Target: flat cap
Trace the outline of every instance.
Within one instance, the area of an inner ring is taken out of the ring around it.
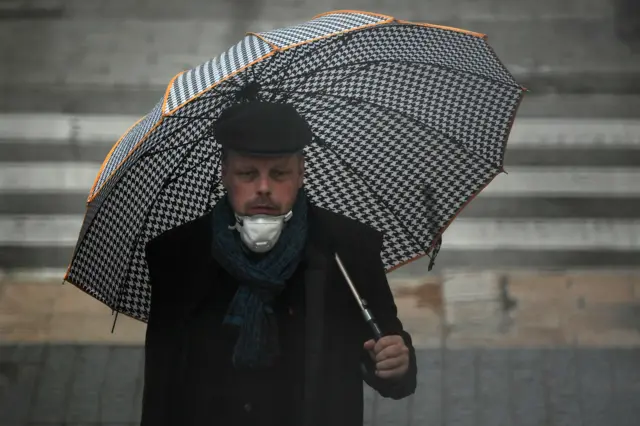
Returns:
[[[292,154],[300,151],[312,141],[313,134],[308,123],[297,111],[292,105],[259,101],[250,101],[236,104],[224,110],[214,124],[214,135],[216,139],[222,146],[224,150],[234,151],[242,154],[271,156]]]

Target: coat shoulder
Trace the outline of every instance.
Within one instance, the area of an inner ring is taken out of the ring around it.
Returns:
[[[178,256],[182,253],[191,252],[193,248],[201,248],[205,246],[210,238],[210,234],[206,231],[210,229],[211,217],[211,212],[173,228],[168,229],[148,241],[146,245],[146,255],[154,257],[162,254]]]

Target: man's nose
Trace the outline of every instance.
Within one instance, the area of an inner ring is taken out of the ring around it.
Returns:
[[[260,176],[259,180],[258,181],[258,187],[257,189],[258,193],[265,195],[266,194],[270,194],[271,192],[271,184],[270,180],[268,176]]]

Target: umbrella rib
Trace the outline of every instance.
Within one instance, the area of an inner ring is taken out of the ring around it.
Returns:
[[[236,75],[242,76],[244,85],[247,86],[252,82],[258,82],[260,74],[263,72],[265,67],[263,69],[259,74],[255,72],[253,66],[248,66],[244,72],[240,72]],[[259,92],[255,94],[255,100],[264,101],[264,99]],[[243,87],[239,87],[239,89],[236,95],[239,94]]]
[[[318,65],[321,67],[334,55],[335,55],[341,46],[342,48],[353,34],[348,33],[343,33],[327,42],[325,41],[326,44],[314,44],[315,49],[305,55],[300,55],[299,61],[316,53],[320,49],[329,46],[335,49],[326,53],[326,58]],[[293,66],[297,61],[289,61],[285,66],[285,75],[278,79],[278,84],[275,90],[279,90],[284,82],[291,80],[291,78],[288,74],[289,72],[293,72],[294,67]],[[308,77],[299,84],[296,89],[306,83],[307,79],[314,75],[312,71]],[[294,53],[291,58],[295,58]],[[271,84],[268,80],[266,84]]]
[[[420,127],[434,133],[442,136],[457,145],[470,155],[488,165],[493,167],[497,166],[490,163],[485,159],[476,153],[472,151],[456,138],[441,132],[425,124],[419,120],[401,111],[358,98],[348,96],[332,94],[320,92],[297,92],[294,94],[312,97],[315,96],[326,96],[332,98],[339,99],[355,103],[365,104],[379,109],[387,113],[392,113],[403,117],[413,122]]]
[[[149,157],[169,151],[195,144],[201,140],[197,139],[196,140],[176,145],[158,150],[148,151],[140,155],[139,159],[141,159],[145,157]]]
[[[337,80],[329,86],[323,90],[327,90],[331,88],[337,84],[345,81],[370,68],[371,65],[364,64],[362,68],[356,70]],[[174,116],[168,116],[172,118],[193,120],[212,119],[211,117],[203,116]],[[276,96],[281,93],[286,93],[283,91],[279,91],[276,89],[268,89],[264,91],[272,94],[268,102],[274,101]],[[305,82],[300,83],[298,87],[304,84]]]
[[[285,65],[283,66],[285,70],[285,73],[291,72],[291,66],[296,58],[295,54],[291,54],[290,57]],[[286,76],[285,78],[278,80],[278,84],[275,89],[280,91],[281,86],[284,81],[283,80],[287,79]],[[274,101],[276,96],[278,94],[274,92],[269,99],[269,103]],[[266,70],[266,65],[265,68]]]
[[[429,251],[409,230],[388,203],[383,199],[378,194],[368,183],[366,180],[361,177],[359,173],[357,173],[351,165],[344,161],[336,150],[328,143],[316,136],[319,146],[323,147],[331,151],[338,160],[352,175],[356,176],[369,191],[379,204],[383,206],[400,225],[406,235],[408,235],[418,247],[427,254]]]
[[[240,88],[236,82],[234,82],[232,78],[227,78],[223,77],[223,79],[214,84],[210,89],[206,91],[207,95],[213,92],[217,92],[217,95],[224,96],[234,95],[236,91],[223,92],[220,86],[226,83],[233,87]],[[198,101],[203,98],[205,99],[208,97],[200,96],[192,101]]]
[[[131,150],[131,154],[136,151],[142,152],[135,158],[132,156],[127,159],[123,160],[116,168],[112,177],[106,180],[103,184],[103,186],[117,178],[117,173],[122,168],[127,161],[131,161],[132,163],[136,163],[140,159],[148,155],[152,155],[174,149],[178,147],[186,146],[190,144],[198,142],[198,138],[195,141],[177,145],[172,147],[150,152],[148,149],[146,151],[141,151],[144,146],[144,145],[137,146],[137,148]],[[181,127],[175,129],[165,136],[164,139],[172,137],[182,129]],[[185,119],[189,117],[183,117],[172,115],[167,116],[163,116],[162,120],[175,118],[181,118]],[[145,140],[146,143],[152,137],[148,133],[149,137],[148,136]],[[205,118],[211,119],[211,117],[207,117]],[[157,133],[154,131],[150,133]]]
[[[212,137],[212,126],[210,126],[203,132],[204,135],[192,141],[156,151],[144,153],[141,157],[154,155],[173,150],[181,147],[185,147],[191,145],[195,146],[197,144],[208,140],[208,138]],[[195,167],[208,160],[214,156],[219,151],[214,151],[209,155],[204,157],[201,161],[197,162],[194,166],[189,168],[184,172],[179,174],[174,178],[167,179],[170,183],[174,182],[185,175],[189,172]],[[193,147],[185,154],[186,156],[192,151]],[[179,167],[180,165],[176,166]]]
[[[325,108],[309,109],[308,110],[302,109],[298,110],[299,113],[303,115],[311,115],[316,114],[322,112],[331,112],[341,108],[345,106],[346,105],[337,104],[337,103],[333,105],[333,106]]]
[[[130,161],[129,167],[137,162],[141,158],[147,155],[148,151],[141,151],[145,144],[137,145],[141,142],[137,142],[135,148],[131,150],[129,155],[123,160],[122,160],[114,170],[112,175],[107,179],[104,182],[96,196],[106,190],[108,184],[115,186],[118,182],[127,172],[127,170],[123,170],[125,164]],[[87,229],[80,235],[72,258],[72,262],[84,241],[86,236],[92,227],[93,227],[94,221],[92,220],[87,227]],[[108,193],[106,196],[97,208],[94,217],[98,214],[108,195]],[[170,132],[166,137],[172,137],[182,129],[178,128]],[[148,134],[142,138],[145,138],[144,142],[148,142],[152,135]],[[174,116],[164,116],[162,120],[168,118],[173,118]],[[133,154],[139,152],[136,157]],[[163,152],[166,150],[156,151],[157,152]],[[155,134],[155,131],[150,132]],[[153,156],[153,153],[148,154]],[[192,143],[198,142],[197,140]],[[163,124],[159,124],[160,127]]]
[[[351,72],[348,74],[340,78],[333,82],[318,93],[323,93],[332,88],[336,85],[340,83],[344,82],[353,77],[364,71],[368,70],[372,66],[368,65],[364,65],[363,67]],[[291,91],[286,91],[289,92],[299,93],[298,88],[306,83],[308,79],[302,82],[295,88]],[[284,93],[282,92],[276,92],[277,88],[273,90],[266,90],[272,92],[274,97],[279,93]]]
[[[179,109],[183,109],[187,105],[206,101],[211,102],[211,97],[218,96],[222,98],[228,97],[236,95],[236,92],[229,92],[225,93],[219,90],[218,88],[220,84],[231,81],[229,79],[222,82],[216,84],[219,84],[213,88],[199,96],[191,100],[186,104]],[[174,114],[172,115],[168,115],[163,118],[182,118],[182,116],[178,116]],[[232,85],[235,87],[240,87],[238,86]],[[212,94],[214,91],[218,92]]]
[[[222,178],[217,178],[219,179],[214,180],[210,186],[209,195],[207,201],[207,206],[211,206],[211,202],[214,192],[214,188],[220,183],[221,179]],[[217,159],[217,163],[215,167],[211,170],[216,170],[220,169],[222,158],[220,154]]]
[[[232,86],[239,89],[243,87],[237,83],[238,82],[233,81],[233,77],[239,76],[240,73],[232,74],[232,73],[222,78],[224,79],[218,83],[227,83]],[[230,94],[235,94],[235,92],[230,92]]]
[[[394,64],[420,66],[431,66],[445,71],[467,75],[472,75],[495,84],[498,84],[512,88],[521,88],[516,84],[506,82],[470,71],[465,71],[430,62],[423,62],[407,60],[399,60],[381,59],[379,60],[375,60],[354,62],[323,68],[317,68],[302,74],[280,78],[277,79],[278,85],[276,89],[280,87],[283,80],[290,80],[303,77],[307,79],[306,82],[310,76],[316,75],[321,72],[347,68],[353,66],[367,65],[369,66],[383,64]],[[263,84],[267,85],[272,83],[270,80]]]
[[[178,119],[185,120],[201,120],[206,119],[213,120],[215,119],[209,116],[181,116],[171,115],[164,118]]]
[[[157,192],[153,202],[152,202],[147,206],[147,210],[143,218],[143,224],[139,231],[135,236],[133,244],[130,246],[132,251],[134,252],[148,225],[148,217],[159,197],[169,185],[169,184],[173,182],[171,179],[166,179],[161,186],[161,189]],[[198,138],[185,153],[180,161],[178,162],[169,175],[170,177],[180,167],[184,164],[187,158],[196,146],[196,142],[200,142],[200,138]],[[118,289],[115,302],[115,310],[120,310],[120,302],[125,286],[121,285]],[[129,262],[129,264],[124,275],[125,279],[129,276],[132,266],[132,262]]]
[[[76,245],[73,256],[71,263],[75,259],[80,247],[85,243],[86,236],[95,223],[95,219],[91,221],[91,222],[81,238]],[[116,296],[115,303],[111,307],[114,311],[118,311],[122,308],[119,305],[124,286],[119,286]],[[135,160],[134,164],[138,162],[141,158],[176,148],[177,147],[173,147],[162,150],[153,152],[146,151],[140,154]],[[181,146],[186,146],[190,144],[193,145],[185,155],[181,162],[175,166],[174,171],[183,164],[185,158],[195,147],[199,139],[197,139],[193,142],[178,145]],[[134,250],[138,243],[140,237],[142,233],[138,233],[134,239],[135,241],[134,245],[132,246]],[[163,192],[167,185],[167,182],[165,182],[162,189],[157,193],[156,198]],[[131,269],[131,265],[129,265],[125,274],[124,277],[128,276]],[[105,198],[98,207],[99,211],[107,200]],[[108,305],[107,301],[108,297],[105,293],[102,297],[104,298],[104,303]],[[171,137],[181,129],[176,129],[168,136]],[[149,205],[149,212],[155,203],[155,201]],[[172,118],[175,116],[168,116],[164,118]],[[146,221],[143,228],[144,230],[146,227]],[[122,179],[124,175],[117,178]],[[123,166],[120,164],[119,168]],[[118,183],[115,181],[114,185]]]
[[[212,158],[217,154],[218,154],[218,151],[214,151],[209,155],[206,156],[191,167],[186,169],[185,171],[172,177],[168,179],[169,183],[172,183],[178,180],[187,174],[199,165],[206,162]]]

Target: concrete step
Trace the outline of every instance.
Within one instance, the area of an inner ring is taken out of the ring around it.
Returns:
[[[509,142],[507,164],[508,175],[500,175],[477,197],[444,234],[445,246],[437,261],[436,269],[452,267],[587,267],[594,268],[627,267],[636,265],[640,246],[640,209],[640,161],[640,120],[549,119],[523,118],[516,121]],[[92,182],[108,149],[138,117],[122,115],[100,116],[48,114],[9,115],[0,116],[0,156],[3,160],[0,180],[0,268],[65,268],[81,227],[85,201]],[[422,260],[401,268],[403,274],[412,276],[425,274],[427,264]]]
[[[105,17],[114,18],[137,17],[151,19],[197,19],[216,17],[232,19],[243,15],[249,18],[260,16],[277,19],[282,16],[300,18],[304,19],[315,14],[337,9],[351,9],[366,10],[405,17],[407,19],[438,19],[456,16],[486,16],[492,19],[517,19],[535,17],[555,18],[568,16],[586,18],[612,15],[616,5],[607,0],[567,0],[560,2],[552,0],[539,0],[535,2],[524,0],[513,0],[506,2],[502,0],[434,0],[427,2],[418,2],[414,0],[350,0],[346,1],[330,0],[313,1],[309,0],[279,0],[275,1],[247,0],[224,1],[198,0],[184,0],[180,2],[169,2],[162,0],[5,0],[6,5],[0,11],[21,11],[25,17],[30,12],[41,10],[59,10],[65,18]]]
[[[640,371],[637,361],[640,351],[637,347],[576,347],[543,348],[522,346],[513,348],[477,347],[456,348],[440,347],[417,350],[418,384],[416,394],[399,401],[383,398],[368,387],[364,387],[364,426],[429,425],[455,426],[468,425],[488,426],[505,425],[516,426],[556,424],[602,426],[632,426],[640,414],[640,407],[637,403],[637,381]],[[0,401],[3,424],[8,426],[55,425],[131,426],[139,424],[141,414],[144,349],[143,345],[97,344],[81,341],[72,344],[50,343],[42,337],[31,344],[16,343],[0,346],[4,371],[7,375]],[[110,327],[108,318],[101,328],[94,324],[88,329],[107,334]],[[72,318],[65,323],[55,325],[77,328],[82,321]],[[547,423],[550,418],[556,423]]]
[[[118,85],[114,86],[80,85],[13,85],[0,88],[0,113],[54,113],[77,114],[121,114],[141,116],[146,115],[164,95],[167,86],[138,86]],[[633,119],[640,118],[640,94],[568,94],[531,92],[526,94],[518,112],[518,117],[561,118],[629,118]]]
[[[479,426],[548,424],[596,426],[633,425],[640,414],[636,389],[640,374],[640,334],[637,330],[637,307],[640,300],[640,275],[632,273],[587,274],[572,272],[560,274],[502,273],[449,273],[414,282],[391,281],[400,320],[412,336],[418,364],[418,385],[415,395],[399,401],[382,398],[365,385],[365,426],[414,425]],[[145,324],[120,315],[112,334],[113,316],[108,308],[71,285],[60,286],[58,278],[40,280],[13,275],[0,280],[0,375],[3,387],[0,396],[0,424],[9,426],[56,425],[132,426],[139,421],[143,385]],[[506,297],[506,303],[496,303],[497,288]],[[494,327],[494,317],[501,317],[501,327]]]
[[[299,19],[271,20],[260,18],[251,23],[239,23],[224,19],[195,21],[173,20],[158,21],[134,19],[86,19],[79,20],[61,20],[41,22],[33,20],[7,21],[0,26],[0,49],[3,53],[3,65],[0,69],[0,87],[45,86],[137,87],[164,87],[174,75],[220,54],[237,41],[247,31],[260,31],[295,24]],[[605,18],[590,20],[572,18],[551,20],[502,20],[456,19],[430,21],[434,23],[455,26],[488,34],[490,43],[502,61],[520,82],[534,92],[587,93],[640,93],[640,55],[616,37],[613,20]]]

